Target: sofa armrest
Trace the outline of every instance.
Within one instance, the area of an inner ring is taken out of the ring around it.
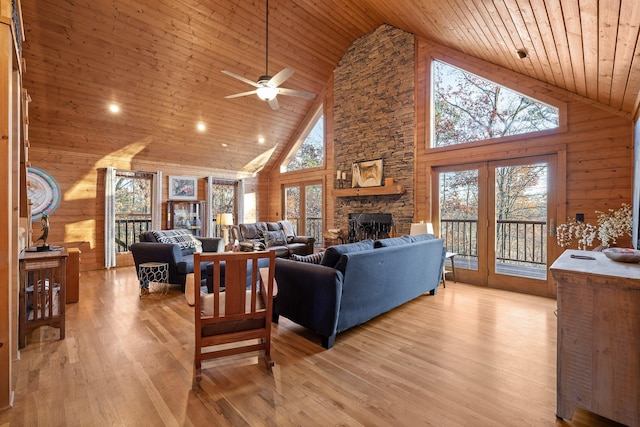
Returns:
[[[169,283],[176,284],[184,284],[185,276],[180,277],[177,268],[179,263],[183,262],[183,256],[181,248],[178,244],[172,243],[139,242],[131,245],[130,247],[135,263],[137,273],[140,263],[151,262],[158,262],[167,263],[169,267]]]
[[[197,237],[202,243],[203,252],[214,252],[219,253],[224,252],[225,248],[225,243],[224,238],[218,237]]]
[[[298,262],[282,258],[276,258],[275,277],[278,288],[278,293],[274,300],[274,315],[281,315],[326,337],[335,336],[341,299],[343,276],[341,272],[330,267],[308,263]]]
[[[290,243],[300,243],[309,244],[313,245],[315,242],[315,238],[310,236],[294,236],[291,241],[287,242]]]

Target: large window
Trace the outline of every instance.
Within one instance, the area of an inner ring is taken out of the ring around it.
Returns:
[[[287,158],[281,166],[281,172],[288,172],[320,167],[323,165],[324,157],[324,118],[322,114],[322,108],[320,108],[317,113],[292,150],[291,154]]]
[[[559,112],[557,108],[523,95],[498,84],[440,61],[433,60],[432,89],[433,98],[431,147],[441,147],[558,128],[559,124]]]

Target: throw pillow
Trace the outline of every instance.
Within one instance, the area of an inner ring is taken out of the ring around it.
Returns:
[[[179,229],[175,230],[161,230],[153,231],[153,233],[159,243],[163,243],[172,244],[174,243],[179,245],[181,249],[195,248],[195,244],[192,239],[192,234],[190,231],[183,229]]]
[[[286,238],[284,232],[281,230],[276,230],[274,231],[269,231],[263,232],[263,236],[265,240],[265,245],[267,248],[275,246],[282,246],[286,245]]]
[[[317,252],[317,253],[306,255],[291,254],[290,259],[301,262],[317,264],[321,264],[320,263],[324,255],[324,252]]]
[[[320,264],[326,266],[334,268],[339,261],[342,255],[346,253],[354,252],[372,249],[374,248],[373,241],[374,240],[369,239],[358,242],[341,245],[337,245],[327,248]]]
[[[288,242],[290,242],[296,236],[295,231],[293,225],[290,221],[286,220],[281,220],[279,222],[286,237]]]

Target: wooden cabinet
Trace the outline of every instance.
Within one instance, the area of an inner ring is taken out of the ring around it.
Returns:
[[[611,261],[601,252],[567,250],[549,268],[557,282],[558,322],[557,353],[557,417],[571,419],[576,408],[581,408],[630,426],[640,426],[640,264],[626,264]],[[586,256],[594,259],[575,258],[571,255]]]
[[[60,339],[64,339],[65,335],[66,272],[66,263],[68,254],[65,249],[60,251],[24,252],[20,257],[19,328],[19,348],[24,348],[26,344],[26,335],[39,327],[46,325],[60,329]]]
[[[204,201],[167,201],[167,229],[188,229],[196,236],[202,236],[202,218],[204,207]]]

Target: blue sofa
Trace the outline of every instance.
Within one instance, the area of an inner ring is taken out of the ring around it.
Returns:
[[[277,323],[279,316],[283,316],[318,333],[321,337],[322,346],[328,349],[334,345],[336,334],[363,323],[402,304],[428,292],[435,296],[442,274],[446,252],[442,240],[426,234],[377,240],[367,240],[350,244],[333,246],[327,249],[319,264],[276,258],[275,278],[279,289],[273,307],[273,320]]]
[[[194,273],[194,265],[193,254],[196,250],[204,252],[224,252],[224,238],[212,237],[191,237],[191,233],[186,230],[157,230],[144,232],[139,236],[140,242],[134,243],[130,247],[134,260],[136,271],[139,271],[139,264],[147,262],[161,262],[168,263],[169,283],[180,285],[184,293],[187,274]],[[203,263],[201,275],[204,286],[206,278],[206,267],[209,263]]]

